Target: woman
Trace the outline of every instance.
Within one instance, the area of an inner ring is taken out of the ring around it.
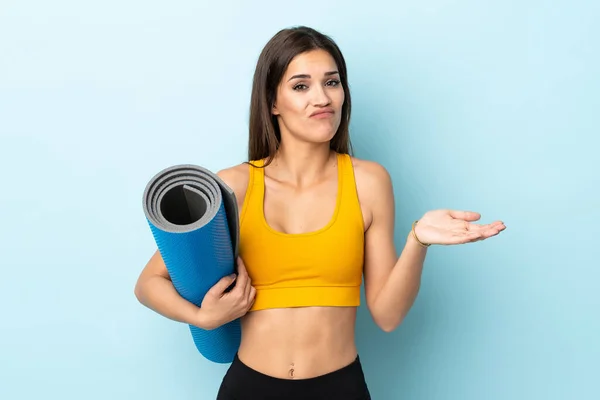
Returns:
[[[401,256],[397,256],[394,244],[394,202],[390,177],[382,165],[350,156],[349,124],[351,104],[346,65],[340,50],[330,38],[310,28],[300,27],[280,31],[268,43],[260,55],[254,77],[250,113],[249,162],[222,170],[218,174],[235,192],[240,210],[240,253],[237,276],[224,278],[209,291],[200,307],[185,301],[174,289],[158,250],[142,272],[136,287],[136,295],[141,303],[170,319],[211,330],[241,316],[243,334],[240,348],[220,387],[218,399],[370,399],[355,343],[354,330],[361,283],[364,276],[366,304],[376,324],[387,333],[393,331],[408,313],[419,290],[422,269],[428,246],[466,243],[489,238],[506,228],[501,221],[486,225],[473,224],[480,217],[477,213],[445,210],[429,211],[409,229]],[[234,290],[225,291],[234,282]]]

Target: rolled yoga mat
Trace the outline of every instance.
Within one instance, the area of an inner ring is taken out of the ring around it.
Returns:
[[[235,264],[238,253],[239,232],[238,225],[239,213],[234,192],[215,174],[204,168],[193,165],[177,165],[165,169],[154,176],[146,186],[143,196],[143,209],[154,239],[163,258],[175,288],[182,297],[199,307],[207,291],[223,277],[235,272]],[[239,347],[241,336],[241,329],[239,318],[213,330],[205,330],[189,324],[194,344],[198,350],[206,359],[218,363],[230,363]]]

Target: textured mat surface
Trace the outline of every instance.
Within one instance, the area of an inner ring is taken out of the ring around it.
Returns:
[[[238,225],[239,213],[234,193],[217,175],[206,169],[195,165],[177,165],[165,169],[157,174],[148,182],[143,195],[143,208],[155,241],[166,265],[175,288],[185,299],[199,306],[208,290],[223,277],[234,272],[238,249],[239,236]],[[218,363],[230,363],[239,347],[241,336],[240,321],[236,320],[213,330],[204,330],[194,326],[189,326],[194,343],[198,350],[206,359]]]

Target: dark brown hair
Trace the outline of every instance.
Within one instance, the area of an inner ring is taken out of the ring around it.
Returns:
[[[281,30],[270,39],[260,54],[254,74],[250,110],[249,131],[248,162],[266,158],[265,166],[271,162],[279,146],[281,139],[277,118],[271,113],[275,100],[278,86],[289,64],[295,56],[311,50],[322,49],[328,52],[336,62],[345,97],[342,107],[342,115],[340,125],[330,144],[330,148],[339,153],[351,154],[352,148],[349,135],[349,128],[351,109],[351,100],[347,77],[347,69],[344,57],[337,45],[331,38],[309,27],[301,26]]]

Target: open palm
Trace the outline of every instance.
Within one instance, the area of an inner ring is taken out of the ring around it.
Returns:
[[[489,224],[475,224],[474,221],[478,221],[481,217],[479,213],[468,211],[447,210],[443,209],[430,211],[424,214],[415,227],[415,233],[421,242],[430,244],[449,245],[462,244],[484,240],[497,235],[506,228],[502,221],[496,221]]]

